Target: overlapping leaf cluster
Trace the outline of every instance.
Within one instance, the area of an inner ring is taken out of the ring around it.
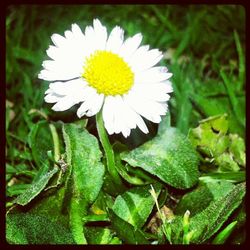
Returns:
[[[240,6],[193,6],[141,5],[97,6],[87,5],[81,8],[77,6],[45,6],[9,6],[6,21],[6,41],[7,45],[6,62],[7,95],[6,108],[6,193],[7,197],[6,232],[6,242],[13,244],[202,244],[244,243],[245,239],[245,145],[245,106],[244,9]],[[83,27],[90,23],[97,14],[109,28],[119,23],[129,36],[141,31],[144,36],[144,42],[165,51],[164,58],[173,74],[174,93],[170,100],[169,114],[164,118],[159,127],[147,122],[150,132],[147,136],[137,130],[133,130],[130,138],[126,140],[118,136],[110,136],[115,163],[115,169],[121,180],[120,184],[115,183],[107,170],[107,157],[98,136],[94,119],[77,120],[74,108],[65,113],[54,113],[43,101],[44,90],[47,86],[38,81],[37,77],[51,33],[66,30],[71,23],[77,22]]]

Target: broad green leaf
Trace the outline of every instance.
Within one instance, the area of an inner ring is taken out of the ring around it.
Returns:
[[[122,239],[125,243],[130,244],[149,244],[148,240],[146,239],[144,235],[140,229],[136,230],[132,225],[122,219],[118,216],[110,209],[109,212],[110,219],[112,227],[115,231],[121,240]]]
[[[193,217],[194,215],[199,213],[208,207],[211,202],[217,200],[223,196],[227,194],[233,189],[234,185],[231,183],[225,180],[218,181],[214,180],[206,183],[201,182],[197,188],[191,192],[188,193],[183,196],[177,205],[174,212],[178,215],[183,215],[188,209],[190,212],[190,217]]]
[[[104,167],[101,161],[102,154],[99,148],[98,140],[85,129],[77,126],[73,124],[65,124],[63,127],[63,134],[66,146],[67,159],[67,163],[72,166],[72,175],[74,188],[74,192],[78,193],[82,197],[89,203],[93,203],[97,197],[99,193],[103,183]]]
[[[242,183],[234,186],[234,188],[228,193],[215,201],[211,202],[209,206],[204,210],[193,217],[190,221],[190,230],[195,230],[195,234],[191,240],[191,242],[196,243],[202,243],[208,239],[217,232],[232,213],[241,203],[246,191],[246,183]]]
[[[138,167],[142,168],[146,171],[156,176],[166,183],[176,188],[184,189],[192,187],[196,183],[198,179],[198,158],[196,153],[188,139],[180,132],[176,129],[172,127],[166,129],[164,133],[158,135],[150,141],[146,142],[141,146],[129,152],[125,152],[121,153],[121,159],[127,162],[134,167]]]
[[[90,244],[120,244],[122,243],[120,239],[116,237],[114,237],[112,232],[111,230],[107,228],[97,227],[87,227],[86,230],[86,237],[89,245]]]
[[[153,208],[155,204],[154,200],[152,196],[149,191],[151,190],[150,184],[145,186],[137,187],[129,190],[116,198],[115,202],[112,208],[115,214],[124,220],[132,225],[136,228],[141,228],[145,223]],[[162,186],[158,183],[153,185],[158,197]]]
[[[47,216],[35,214],[27,212],[25,213],[15,213],[7,215],[6,224],[6,238],[8,243],[13,244],[74,244],[74,241],[70,232],[68,228],[66,228],[63,224],[52,222]]]
[[[44,174],[37,180],[32,182],[32,183],[28,189],[27,189],[20,195],[14,200],[14,202],[20,205],[26,205],[33,199],[43,190],[50,180],[58,170],[58,169],[56,166],[55,168],[48,172]]]
[[[36,199],[32,204],[32,208],[27,212],[41,216],[44,216],[50,219],[50,221],[57,224],[58,223],[62,224],[66,227],[69,228],[69,218],[68,209],[70,204],[69,203],[68,196],[70,195],[64,184],[62,184],[60,188],[57,187],[42,193],[40,199]],[[20,211],[26,211],[24,206],[18,209],[23,209]]]
[[[71,174],[71,178],[68,182],[69,192],[73,192],[70,198],[70,224],[75,240],[78,244],[87,244],[86,240],[84,236],[83,220],[83,216],[86,215],[87,207],[95,201],[100,191],[103,184],[104,168],[103,164],[101,162],[101,156],[102,156],[97,139],[93,135],[89,134],[87,130],[74,124],[65,124],[63,127],[63,135],[66,147],[67,162],[70,167]]]

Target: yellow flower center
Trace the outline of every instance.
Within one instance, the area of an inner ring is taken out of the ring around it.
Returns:
[[[90,85],[96,89],[98,93],[102,93],[105,95],[121,95],[127,93],[131,88],[133,84],[134,80],[134,74],[128,64],[120,57],[112,52],[106,51],[97,50],[86,59],[84,67],[84,71],[82,75]]]

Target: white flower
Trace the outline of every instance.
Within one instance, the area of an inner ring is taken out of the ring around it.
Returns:
[[[166,67],[154,66],[162,59],[163,55],[158,49],[149,49],[148,45],[140,46],[143,36],[139,33],[125,40],[124,39],[124,30],[117,26],[115,26],[108,37],[106,28],[102,25],[98,19],[94,19],[93,26],[87,26],[84,35],[77,24],[73,24],[71,30],[65,31],[64,36],[53,34],[51,38],[55,46],[48,46],[47,55],[53,60],[45,60],[42,65],[44,68],[40,73],[38,77],[51,82],[48,89],[45,93],[45,102],[56,104],[51,108],[55,111],[64,111],[81,102],[81,104],[76,113],[79,118],[85,115],[89,117],[94,115],[101,111],[105,127],[109,134],[121,133],[126,137],[130,135],[130,131],[138,126],[145,134],[149,132],[142,117],[143,117],[155,123],[161,122],[161,116],[166,114],[167,110],[167,102],[170,97],[168,93],[172,92],[171,82],[168,80],[172,75]]]

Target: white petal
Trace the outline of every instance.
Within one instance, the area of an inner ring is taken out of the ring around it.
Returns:
[[[72,29],[71,27],[72,31],[72,34],[73,32],[74,36],[80,39],[84,39],[84,36],[80,28],[77,24],[72,24]]]
[[[111,96],[107,96],[104,101],[104,103],[102,113],[104,124],[104,125],[106,129],[110,135],[114,133],[114,120],[113,97]]]
[[[126,97],[117,95],[116,97],[110,96],[106,97],[105,102],[103,108],[103,116],[105,128],[106,128],[109,134],[118,133],[122,133],[124,137],[126,137],[130,135],[131,129],[135,129],[137,125],[144,133],[148,133],[148,130],[145,124],[145,123],[139,114],[138,114],[129,106],[127,102]]]
[[[131,67],[134,72],[141,71],[145,70],[153,66],[159,62],[162,59],[163,55],[158,49],[154,49],[147,51],[143,51],[139,53],[136,53],[136,51],[130,59],[129,62],[131,66]]]
[[[84,91],[84,89],[87,84],[83,79],[79,78],[80,79],[75,79],[70,81],[64,82],[54,82],[49,85],[49,88],[53,90],[56,93],[60,95],[66,95],[70,93],[73,95],[76,94],[81,91]]]
[[[139,95],[133,92],[128,93],[128,94],[126,98],[129,104],[136,112],[144,117],[149,120],[155,123],[159,123],[161,121],[161,117],[160,116],[165,114],[167,111],[165,106],[158,102],[149,100],[141,96],[143,95]]]
[[[67,41],[64,37],[58,34],[53,34],[51,37],[51,39],[56,46],[59,47],[64,46]]]
[[[167,85],[163,83],[154,83],[150,84],[135,84],[133,87],[131,91],[135,92],[139,97],[140,95],[146,98],[147,99],[154,100],[160,102],[168,101],[170,97],[167,93],[169,93],[169,85]]]
[[[50,45],[48,49],[46,51],[47,55],[52,59],[55,60],[57,56],[58,52],[58,48],[57,48],[54,46]]]
[[[69,72],[63,71],[65,72],[55,72],[48,70],[40,70],[42,71],[38,74],[38,78],[41,79],[49,81],[59,81],[72,79],[80,76],[79,75],[78,73],[76,76],[76,74]]]
[[[98,93],[93,93],[93,95],[89,96],[81,105],[77,111],[77,115],[79,118],[86,114],[89,117],[94,115],[99,112],[102,106],[104,98],[104,96],[103,94],[99,95]]]
[[[50,103],[54,103],[59,101],[63,96],[55,94],[56,93],[51,93],[47,94],[44,98],[45,102]]]
[[[74,36],[72,32],[68,30],[64,32],[64,35],[66,39],[72,39]]]
[[[135,122],[142,132],[143,131],[146,135],[149,132],[147,127],[144,121],[140,115],[136,112],[134,110],[132,107],[131,108],[127,99],[127,95],[124,95],[123,98],[124,104],[126,105],[127,109],[130,109],[133,114],[133,115]],[[131,117],[131,114],[130,115]]]
[[[71,97],[70,96],[66,96],[62,98],[51,108],[55,111],[64,111],[70,108],[76,104],[75,100]]]
[[[157,66],[158,67],[153,67],[141,72],[136,72],[134,82],[140,84],[145,83],[160,82],[169,79],[172,75],[172,73],[168,73],[168,71],[167,67]]]
[[[142,35],[139,33],[133,36],[134,37],[129,38],[126,40],[125,41],[121,47],[119,53],[119,55],[123,57],[126,62],[136,50],[139,46],[142,40]]]
[[[98,19],[94,19],[93,23],[95,35],[96,43],[97,41],[96,49],[100,50],[104,50],[106,46],[107,36],[107,32],[106,27],[104,27]]]
[[[106,50],[111,51],[115,53],[117,53],[121,46],[122,46],[124,37],[124,30],[122,29],[118,26],[116,26],[111,32],[107,41],[106,46]]]
[[[57,76],[57,78],[52,80],[53,79],[49,79],[52,81],[57,80],[67,80],[81,76],[82,67],[83,63],[73,58],[71,64],[69,64],[69,61],[59,61],[45,60],[42,65],[44,68],[46,70],[51,73],[44,74],[46,75],[44,77],[50,78],[51,74]]]

